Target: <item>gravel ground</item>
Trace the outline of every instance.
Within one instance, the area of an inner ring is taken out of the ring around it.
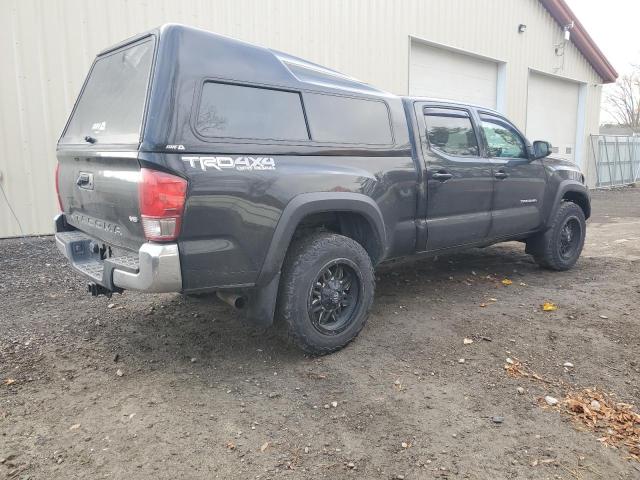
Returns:
[[[592,432],[578,430],[560,411],[542,407],[540,399],[548,394],[560,399],[570,389],[596,386],[626,402],[640,404],[640,272],[640,188],[593,194],[594,209],[584,255],[572,272],[554,273],[540,270],[524,252],[523,244],[511,243],[451,256],[379,268],[377,297],[370,320],[358,339],[341,352],[323,358],[308,358],[272,334],[240,323],[231,309],[214,298],[127,293],[110,298],[90,298],[83,283],[56,251],[51,237],[0,240],[0,477],[23,479],[327,478],[408,479],[453,478],[478,479],[639,479],[640,463],[628,459],[625,450],[605,447]],[[548,382],[509,377],[504,368],[506,357],[520,360]],[[557,311],[543,312],[540,305],[549,300],[559,306]]]

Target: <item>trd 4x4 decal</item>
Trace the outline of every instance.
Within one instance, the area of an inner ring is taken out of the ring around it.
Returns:
[[[224,169],[234,169],[238,171],[249,171],[276,170],[274,157],[254,157],[242,156],[234,158],[223,156],[184,156],[180,158],[185,162],[188,162],[191,168],[199,168],[204,171],[210,169],[214,169],[220,171]]]

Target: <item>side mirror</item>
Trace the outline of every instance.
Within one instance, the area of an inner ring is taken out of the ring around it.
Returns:
[[[552,146],[549,142],[545,141],[533,141],[533,158],[536,159],[544,158],[552,153]]]

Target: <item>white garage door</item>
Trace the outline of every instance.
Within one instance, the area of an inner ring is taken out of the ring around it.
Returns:
[[[497,107],[498,64],[492,61],[434,46],[424,44],[416,41],[412,41],[410,57],[409,88],[409,95],[455,100],[493,108]]]
[[[529,77],[528,88],[526,135],[530,141],[539,140],[546,140],[552,143],[554,155],[573,161],[575,157],[575,147],[579,97],[579,84],[558,78],[531,72]]]

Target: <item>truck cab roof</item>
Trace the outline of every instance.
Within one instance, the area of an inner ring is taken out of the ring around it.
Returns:
[[[501,116],[505,115],[496,110],[482,105],[467,102],[463,102],[456,100],[441,98],[432,97],[410,96],[402,96],[401,98],[406,101],[411,102],[423,102],[444,105],[449,106],[468,107],[485,112]]]

